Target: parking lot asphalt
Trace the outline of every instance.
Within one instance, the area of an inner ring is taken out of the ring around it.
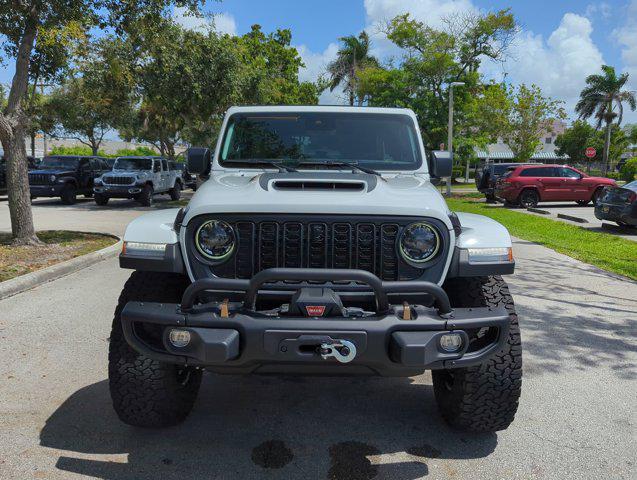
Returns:
[[[97,206],[93,199],[78,197],[77,203],[73,205],[63,205],[58,198],[39,198],[32,201],[32,210],[36,230],[47,230],[62,229],[80,231],[108,233],[122,237],[128,223],[138,216],[154,209],[170,205],[170,198],[166,195],[156,195],[154,199],[154,207],[142,207],[136,201],[127,199],[111,199],[106,206]],[[10,232],[11,228],[8,204],[6,197],[0,197],[0,232]],[[192,196],[192,191],[186,191],[181,193],[184,200]]]
[[[261,376],[235,377],[206,374],[195,410],[182,426],[146,432],[120,424],[111,407],[107,379],[107,348],[112,316],[120,289],[130,272],[119,269],[114,258],[0,302],[0,479],[50,478],[155,479],[410,479],[423,478],[590,479],[607,478],[632,479],[637,476],[637,283],[601,270],[529,242],[515,240],[514,249],[518,264],[516,274],[508,278],[520,317],[524,350],[523,396],[515,423],[504,432],[479,436],[452,431],[438,416],[429,373],[408,379]],[[120,234],[127,220],[145,211],[113,203],[98,217],[90,206],[41,205],[34,209],[37,228],[61,228],[51,216],[56,214],[66,228],[77,223],[87,230],[109,228]],[[6,230],[8,217],[0,214],[0,228]],[[70,221],[71,212],[83,218]]]
[[[596,218],[594,214],[594,207],[591,205],[582,207],[570,202],[560,203],[542,203],[536,208],[550,212],[549,215],[532,212],[525,209],[519,209],[519,211],[529,214],[545,217],[571,224],[595,231],[609,233],[630,240],[637,241],[637,229],[632,229],[623,227],[619,227],[616,223],[608,221],[602,221]],[[581,223],[557,217],[559,213],[579,218],[586,220],[587,223]]]

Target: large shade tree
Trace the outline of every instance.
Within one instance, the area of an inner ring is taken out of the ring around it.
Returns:
[[[370,40],[367,32],[363,31],[357,36],[348,36],[340,38],[341,46],[338,51],[336,59],[329,64],[327,68],[330,78],[330,92],[342,85],[344,92],[348,95],[349,105],[354,105],[358,90],[358,74],[362,69],[378,66],[378,60],[370,55]],[[359,103],[362,101],[359,96]]]
[[[576,111],[581,119],[588,119],[595,116],[597,129],[605,125],[605,137],[603,159],[603,174],[608,172],[609,155],[611,148],[611,139],[612,125],[615,120],[619,127],[623,117],[623,104],[626,103],[633,112],[637,107],[635,92],[624,89],[629,77],[627,72],[618,76],[613,66],[603,65],[601,74],[589,75],[586,79],[586,87],[581,91],[579,100],[576,106]]]
[[[0,113],[0,138],[7,160],[7,181],[13,240],[15,244],[39,244],[35,232],[31,210],[28,180],[28,168],[24,138],[28,132],[30,120],[27,99],[29,80],[37,76],[40,81],[48,80],[58,74],[69,59],[60,49],[51,49],[60,56],[48,55],[45,40],[53,33],[66,29],[72,24],[81,25],[84,33],[94,26],[112,28],[119,36],[136,35],[140,25],[150,25],[171,15],[171,5],[184,6],[196,11],[204,0],[146,0],[142,2],[131,0],[34,0],[28,1],[0,0],[0,37],[5,56],[15,61],[15,70],[7,100]],[[36,72],[35,65],[47,66]]]

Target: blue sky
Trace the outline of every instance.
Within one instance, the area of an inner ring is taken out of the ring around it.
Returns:
[[[613,65],[619,70],[631,73],[631,89],[637,90],[637,0],[608,0],[604,1],[570,0],[294,0],[225,0],[221,2],[208,2],[207,11],[218,14],[214,17],[217,30],[240,35],[247,32],[252,24],[259,23],[266,32],[280,28],[291,28],[294,42],[304,59],[307,68],[302,72],[303,79],[314,80],[337,53],[338,37],[358,33],[365,28],[372,37],[374,52],[380,58],[401,55],[378,31],[378,24],[400,13],[410,12],[414,17],[433,26],[439,25],[442,17],[451,13],[494,10],[511,7],[522,29],[511,51],[511,57],[504,65],[484,63],[482,70],[486,77],[500,80],[506,75],[506,79],[514,83],[536,83],[550,96],[564,101],[570,114],[587,75],[597,71],[602,63]],[[177,10],[174,17],[186,26],[193,28],[201,27],[201,20],[185,17]],[[0,83],[10,83],[12,74],[11,65],[7,68],[0,67]],[[323,94],[322,103],[333,103],[343,101],[338,95]],[[627,121],[637,122],[637,113],[627,114]]]

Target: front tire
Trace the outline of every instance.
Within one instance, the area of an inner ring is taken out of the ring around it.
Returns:
[[[94,195],[94,199],[97,205],[102,206],[103,206],[107,205],[109,201],[109,197],[97,193],[95,194]]]
[[[182,187],[180,182],[176,182],[173,188],[169,190],[169,193],[171,200],[176,201],[180,200]]]
[[[166,427],[180,423],[185,419],[192,409],[200,387],[202,372],[198,369],[165,363],[150,359],[131,348],[125,340],[121,324],[121,312],[128,301],[180,302],[183,293],[189,282],[185,276],[174,274],[135,271],[125,285],[116,308],[113,322],[109,348],[109,387],[114,409],[118,416],[123,422],[134,426],[152,428]]]
[[[153,193],[154,195],[153,188],[149,185],[145,185],[142,190],[138,197],[138,202],[143,206],[149,207],[152,206],[153,200]]]
[[[516,413],[521,392],[522,376],[522,351],[518,321],[513,301],[505,281],[499,276],[491,277],[457,278],[446,282],[444,287],[447,292],[454,307],[495,307],[504,306],[509,313],[510,325],[508,339],[504,349],[482,364],[477,366],[445,370],[436,370],[432,372],[434,392],[442,416],[452,426],[462,430],[474,432],[492,432],[505,429],[511,424]]]
[[[76,203],[77,199],[77,190],[75,186],[71,184],[69,184],[62,189],[60,197],[63,204],[68,205],[72,205]]]

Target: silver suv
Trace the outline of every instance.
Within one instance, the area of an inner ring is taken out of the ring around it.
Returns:
[[[179,200],[183,186],[181,171],[170,169],[168,160],[162,157],[140,156],[117,157],[113,166],[113,170],[94,181],[94,200],[99,205],[106,205],[110,198],[133,198],[146,207],[151,205],[155,194],[169,194],[172,200]]]

